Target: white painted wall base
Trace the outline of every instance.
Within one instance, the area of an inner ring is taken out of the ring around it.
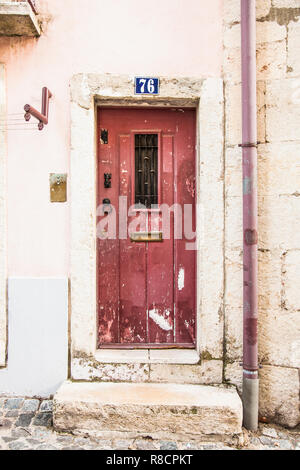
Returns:
[[[34,279],[12,278],[8,282],[8,321],[9,325],[8,342],[8,367],[0,370],[0,394],[47,397],[55,392],[67,377],[68,369],[68,279]]]

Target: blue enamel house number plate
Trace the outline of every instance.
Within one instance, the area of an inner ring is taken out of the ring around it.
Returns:
[[[159,93],[159,79],[157,78],[141,77],[136,77],[135,80],[135,94],[143,94],[158,95]]]

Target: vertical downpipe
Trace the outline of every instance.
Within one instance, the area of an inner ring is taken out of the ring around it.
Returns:
[[[243,292],[243,413],[245,428],[255,431],[258,426],[258,394],[259,390],[258,373],[258,290],[257,286],[258,276],[258,258],[257,251],[258,247],[257,216],[257,117],[256,94],[256,0],[241,0],[242,72],[242,126],[243,178],[243,266],[244,274],[243,279],[244,283]]]

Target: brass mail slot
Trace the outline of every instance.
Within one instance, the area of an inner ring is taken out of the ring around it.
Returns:
[[[163,236],[162,232],[135,232],[130,234],[130,240],[133,242],[162,242],[163,240]]]

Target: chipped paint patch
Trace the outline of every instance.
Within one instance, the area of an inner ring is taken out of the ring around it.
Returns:
[[[180,268],[178,275],[178,289],[179,291],[183,290],[184,286],[185,278],[185,273],[183,268]]]
[[[153,309],[149,311],[149,317],[162,329],[166,331],[168,331],[172,330],[172,325],[169,324],[168,320],[161,315],[159,314],[157,309]]]

